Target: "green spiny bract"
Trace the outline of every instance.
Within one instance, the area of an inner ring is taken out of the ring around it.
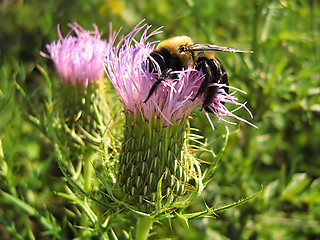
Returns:
[[[118,172],[118,183],[123,195],[123,201],[138,208],[138,210],[145,211],[149,213],[162,211],[164,209],[159,209],[159,205],[166,205],[167,208],[174,206],[174,203],[182,200],[187,197],[189,191],[194,187],[188,182],[196,176],[194,164],[195,159],[191,157],[187,154],[187,143],[186,134],[188,130],[187,120],[183,119],[167,127],[162,126],[163,122],[156,118],[150,122],[146,122],[141,116],[135,117],[131,114],[126,114],[126,123],[120,156]]]
[[[86,90],[79,86],[74,87],[68,84],[61,86],[60,93],[58,93],[58,109],[62,124],[65,123],[63,137],[68,137],[67,143],[74,143],[77,145],[100,145],[102,138],[104,129],[108,126],[110,119],[110,110],[106,101],[105,86],[104,81],[99,81],[88,86]]]

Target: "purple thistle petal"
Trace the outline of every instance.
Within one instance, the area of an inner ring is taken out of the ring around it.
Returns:
[[[61,34],[59,24],[57,27],[57,31],[59,38],[56,42],[46,45],[49,55],[39,52],[43,56],[52,59],[59,74],[61,79],[66,83],[70,82],[73,86],[82,85],[85,90],[88,85],[102,78],[103,76],[103,60],[105,53],[107,50],[107,45],[105,40],[101,40],[101,36],[96,25],[94,25],[94,31],[84,30],[81,26],[74,22],[74,25],[70,24],[68,26],[72,29],[65,38]],[[76,36],[70,36],[73,31]]]
[[[244,91],[234,87],[226,85],[227,84],[219,84],[217,83],[209,85],[219,87],[217,91],[216,97],[214,99],[209,108],[216,116],[218,120],[218,122],[221,120],[231,124],[236,124],[225,119],[222,117],[232,117],[236,119],[244,122],[256,128],[258,128],[257,126],[242,118],[233,113],[240,109],[244,108],[249,114],[252,119],[254,117],[253,116],[249,109],[245,106],[247,102],[243,103],[240,103],[236,101],[239,99],[234,96],[233,95],[238,91],[243,93],[246,94]],[[227,103],[239,106],[239,107],[230,111],[227,108],[223,103]],[[227,94],[223,88],[227,88],[235,90],[235,91],[230,94]],[[211,121],[209,117],[206,113],[207,118]],[[212,127],[212,122],[211,123],[210,121]]]

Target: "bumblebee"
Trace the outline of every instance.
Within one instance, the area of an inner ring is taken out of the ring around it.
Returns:
[[[168,78],[174,79],[177,78],[175,71],[180,71],[189,67],[191,67],[202,72],[205,76],[195,96],[192,100],[193,102],[197,97],[201,96],[203,100],[202,107],[206,112],[212,112],[209,108],[209,106],[212,102],[218,88],[215,86],[209,86],[213,83],[224,84],[228,85],[228,78],[225,70],[220,61],[215,56],[211,51],[242,52],[251,52],[209,44],[201,43],[194,43],[190,37],[186,36],[178,36],[176,37],[170,38],[159,43],[155,50],[149,55],[154,61],[148,59],[150,72],[156,73],[156,81],[152,86],[144,103],[146,103],[155,91],[159,84],[163,81]],[[161,72],[159,74],[155,62],[157,62]],[[227,87],[223,89],[228,93],[228,89]]]

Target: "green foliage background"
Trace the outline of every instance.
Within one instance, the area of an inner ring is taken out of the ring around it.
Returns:
[[[0,138],[2,146],[0,150],[0,235],[4,239],[57,239],[82,238],[81,229],[74,226],[74,217],[67,209],[73,209],[72,204],[54,193],[65,192],[65,185],[53,154],[52,146],[28,118],[29,107],[17,89],[17,83],[34,95],[40,104],[41,96],[45,95],[43,79],[33,70],[36,64],[48,66],[49,74],[55,74],[51,63],[39,55],[39,51],[45,51],[45,45],[57,39],[56,26],[60,23],[63,36],[69,31],[67,23],[77,22],[86,29],[92,29],[92,23],[96,23],[106,39],[111,21],[115,30],[123,25],[123,34],[128,33],[142,18],[156,28],[164,25],[164,33],[156,36],[159,40],[176,35],[189,35],[197,42],[205,42],[242,49],[254,50],[254,54],[216,53],[228,72],[231,85],[245,90],[248,94],[241,97],[248,105],[254,116],[253,123],[259,126],[259,130],[244,124],[230,127],[232,133],[225,153],[212,181],[207,188],[202,197],[209,206],[230,203],[259,191],[263,185],[263,194],[245,204],[222,213],[216,218],[208,218],[191,221],[189,227],[178,220],[154,227],[163,238],[188,239],[314,239],[320,238],[320,73],[320,8],[317,0],[253,0],[249,1],[229,0],[222,1],[194,0],[157,1],[153,0],[122,0],[66,1],[15,0],[0,2]],[[196,116],[192,123],[210,140],[224,133],[224,123],[214,125],[218,128],[213,133],[202,112],[195,111]],[[195,210],[203,208],[204,203],[200,200],[191,207]],[[244,111],[242,117],[248,118]]]

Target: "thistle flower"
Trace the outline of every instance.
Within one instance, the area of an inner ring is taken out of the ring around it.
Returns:
[[[58,89],[54,89],[55,105],[56,115],[61,122],[60,136],[61,140],[63,139],[70,148],[74,145],[82,151],[84,145],[91,144],[100,144],[102,136],[102,130],[110,119],[110,109],[107,102],[105,87],[105,81],[101,81],[104,77],[103,59],[107,49],[107,45],[106,40],[101,39],[101,34],[96,25],[93,25],[94,31],[84,30],[79,24],[76,23],[67,25],[72,29],[64,38],[61,34],[59,24],[57,30],[59,38],[58,40],[46,45],[49,55],[39,52],[43,56],[49,58],[53,61],[62,82],[59,86],[52,85]]]
[[[41,52],[40,54],[45,57],[52,59],[61,78],[66,83],[71,83],[74,88],[77,85],[82,85],[85,90],[89,83],[95,82],[103,77],[103,58],[106,51],[107,45],[105,40],[101,40],[101,36],[96,25],[93,25],[95,31],[84,30],[81,26],[76,23],[73,24],[75,25],[69,24],[71,30],[65,38],[61,34],[59,24],[57,27],[57,32],[60,39],[45,46],[49,52],[49,56]],[[75,36],[70,35],[73,31],[77,35]]]
[[[193,108],[202,104],[203,100],[200,96],[193,101],[205,75],[200,71],[190,68],[175,72],[178,79],[167,79],[161,83],[148,101],[144,103],[155,80],[154,72],[150,74],[148,61],[153,61],[157,64],[149,54],[154,50],[156,42],[146,41],[152,36],[160,33],[160,28],[148,34],[151,25],[144,24],[140,22],[129,34],[122,38],[116,46],[115,42],[120,30],[116,33],[110,35],[108,49],[104,66],[107,75],[119,94],[125,109],[126,124],[119,163],[118,176],[118,183],[123,193],[123,198],[130,203],[142,210],[155,213],[161,211],[161,204],[167,206],[177,206],[175,203],[186,199],[188,193],[201,191],[201,174],[198,161],[188,153],[188,141],[187,134],[189,130],[187,120]],[[229,116],[242,120],[224,106],[224,103],[230,103],[244,107],[246,106],[237,102],[233,94],[228,95],[223,89],[229,86],[216,84],[217,90],[216,95],[209,109],[217,115],[219,121],[224,116]],[[135,37],[142,32],[139,41]],[[190,179],[195,179],[195,184],[191,184]]]

